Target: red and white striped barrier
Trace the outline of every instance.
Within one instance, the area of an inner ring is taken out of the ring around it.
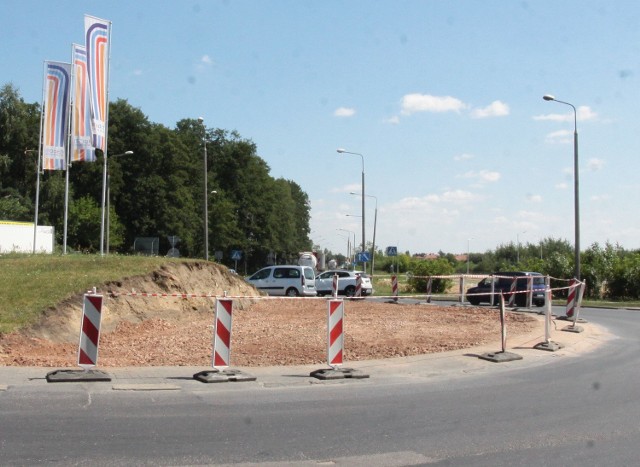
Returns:
[[[510,294],[508,304],[511,307],[515,305],[516,296],[517,282],[517,276],[515,276],[512,281],[510,288]]]
[[[217,299],[216,304],[214,335],[214,339],[212,365],[215,369],[220,369],[229,367],[230,361],[231,341],[232,319],[233,300],[229,299]]]
[[[344,344],[343,323],[344,319],[344,304],[343,300],[330,300],[328,303],[328,358],[328,366],[335,367],[343,364]]]
[[[83,306],[83,314],[80,337],[78,356],[78,365],[86,370],[97,365],[99,341],[103,295],[92,293],[84,295]]]
[[[575,279],[571,279],[569,284],[569,288],[565,314],[569,318],[573,317],[576,305],[577,291],[578,287],[574,286],[579,282]]]
[[[358,273],[356,280],[356,284],[355,297],[361,297],[362,295],[362,276],[359,274]]]
[[[393,300],[397,302],[398,300],[398,283],[397,276],[393,275],[391,279],[392,285],[392,294]]]

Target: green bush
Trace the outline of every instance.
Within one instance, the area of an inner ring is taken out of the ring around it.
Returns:
[[[411,261],[410,268],[411,275],[408,281],[410,292],[421,293],[427,291],[428,276],[452,275],[454,272],[454,268],[448,260],[444,258],[439,258],[435,260],[419,260],[415,259]],[[432,284],[432,293],[443,293],[451,286],[452,281],[448,279],[433,279]]]

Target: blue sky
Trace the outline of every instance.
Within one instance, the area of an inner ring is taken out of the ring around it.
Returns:
[[[270,165],[272,176],[295,180],[310,197],[312,239],[323,247],[346,253],[348,229],[361,242],[360,196],[362,164],[361,156],[336,153],[337,147],[363,155],[367,195],[377,197],[376,244],[382,248],[392,245],[411,253],[484,251],[509,242],[536,243],[548,237],[574,242],[573,151],[573,112],[570,106],[542,100],[544,93],[574,104],[578,110],[582,248],[609,241],[629,249],[640,248],[639,188],[640,2],[610,0],[462,1],[335,0],[313,1],[64,1],[2,0],[0,20],[0,84],[13,83],[27,102],[41,102],[43,60],[69,61],[71,42],[82,42],[84,13],[112,21],[110,100],[122,98],[143,111],[151,121],[173,127],[179,119],[203,117],[208,127],[234,130],[256,143],[259,155]],[[372,240],[375,199],[366,196],[366,238]]]

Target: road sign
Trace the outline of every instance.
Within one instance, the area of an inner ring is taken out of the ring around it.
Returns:
[[[356,255],[356,261],[362,263],[370,262],[370,254],[367,252],[361,252]]]
[[[237,261],[241,259],[242,257],[242,251],[240,250],[232,250],[231,255],[231,259],[235,261]]]
[[[386,255],[389,256],[397,256],[397,247],[395,246],[388,246],[386,249]]]

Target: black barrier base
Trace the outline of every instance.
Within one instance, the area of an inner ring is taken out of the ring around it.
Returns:
[[[333,368],[316,370],[310,373],[310,376],[322,380],[352,379],[362,379],[369,378],[369,375],[361,372],[361,371],[350,368],[345,368],[340,367],[336,368]]]
[[[571,326],[567,326],[561,330],[567,332],[580,333],[584,331],[585,330],[581,327],[579,326],[569,325]]]
[[[554,352],[563,348],[564,347],[562,344],[553,342],[551,341],[547,341],[549,342],[543,342],[539,343],[534,346],[534,349],[548,351]]]
[[[564,316],[560,316],[556,318],[557,320],[572,321],[573,321],[573,317]],[[588,323],[588,321],[584,319],[579,317],[576,321],[578,323],[583,323],[581,324]]]
[[[256,377],[243,372],[239,370],[229,369],[220,370],[216,369],[206,370],[193,375],[193,379],[205,383],[241,382],[252,381],[256,381]]]
[[[523,357],[517,354],[512,353],[508,352],[504,352],[499,352],[482,354],[478,358],[489,361],[497,363],[507,362],[524,359]]]
[[[79,369],[81,370],[73,369],[75,370],[56,370],[49,372],[46,376],[46,380],[51,383],[58,382],[107,382],[111,381],[111,377],[107,374],[101,371],[92,369],[86,370]]]

